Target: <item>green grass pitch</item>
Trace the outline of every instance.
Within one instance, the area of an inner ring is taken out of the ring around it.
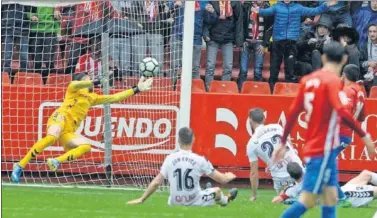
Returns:
[[[14,186],[2,186],[2,217],[7,218],[13,217],[18,218],[25,218],[29,217],[38,218],[118,218],[140,218],[144,217],[149,218],[178,217],[201,218],[251,218],[278,218],[287,206],[269,204],[275,192],[271,190],[260,190],[258,200],[252,203],[248,201],[250,194],[250,190],[244,189],[240,190],[238,198],[227,207],[222,207],[216,206],[208,208],[188,207],[169,207],[167,204],[168,192],[160,192],[156,193],[142,205],[126,205],[127,201],[140,196],[143,192],[137,191],[67,188],[46,188]],[[377,203],[373,202],[369,207],[356,209],[352,208],[338,209],[338,218],[371,218],[375,212],[377,207]],[[305,218],[316,218],[320,217],[320,211],[318,207],[303,217]]]

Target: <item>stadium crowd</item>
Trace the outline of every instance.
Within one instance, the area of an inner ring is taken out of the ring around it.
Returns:
[[[204,77],[207,91],[217,71],[222,71],[221,79],[225,81],[236,80],[240,91],[245,80],[268,81],[272,90],[279,79],[294,83],[301,77],[321,67],[321,54],[323,45],[333,40],[338,41],[345,47],[349,58],[348,62],[360,67],[360,81],[369,90],[371,86],[377,86],[377,0],[365,1],[339,1],[333,0],[323,1],[259,1],[195,1],[195,19],[193,51],[193,79]],[[112,0],[110,1],[97,1],[58,8],[24,6],[19,4],[2,4],[1,12],[2,46],[3,57],[2,64],[2,72],[8,72],[11,76],[18,72],[40,72],[45,80],[50,73],[74,74],[80,72],[87,72],[92,75],[101,74],[101,33],[109,31],[109,63],[117,78],[137,75],[138,63],[148,54],[156,59],[163,67],[164,75],[173,79],[174,85],[179,77],[182,57],[184,5],[182,1],[158,1],[148,0],[144,1]],[[279,75],[282,63],[284,61],[284,72]],[[222,56],[218,57],[219,48]],[[252,55],[253,63],[249,62]],[[222,69],[217,66],[222,63]]]

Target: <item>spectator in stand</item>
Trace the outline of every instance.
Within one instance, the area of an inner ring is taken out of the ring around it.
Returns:
[[[273,30],[273,39],[271,51],[270,76],[269,82],[272,91],[277,80],[281,64],[284,56],[285,72],[285,77],[287,82],[297,82],[297,79],[294,75],[294,67],[297,51],[296,43],[300,36],[301,17],[306,16],[313,16],[325,12],[328,8],[336,3],[336,1],[332,0],[315,8],[311,8],[305,7],[300,4],[292,2],[289,0],[280,1],[271,7],[266,9],[260,9],[257,7],[253,8],[254,12],[260,13],[263,16],[275,15],[275,18]]]
[[[216,14],[214,9],[211,4],[208,3],[208,1],[196,1],[195,4],[195,11],[194,42],[193,53],[192,74],[192,78],[195,79],[199,79],[200,77],[200,65],[202,49],[202,43],[204,24],[204,20],[207,20],[216,19]]]
[[[347,64],[354,64],[359,67],[360,67],[360,53],[357,46],[357,43],[359,39],[359,35],[355,28],[349,27],[344,24],[337,25],[339,26],[332,31],[333,40],[337,41],[342,45],[345,47],[346,53],[348,55],[348,59]]]
[[[240,58],[240,72],[237,81],[238,87],[240,91],[245,80],[246,82],[249,66],[250,55],[253,50],[254,56],[254,81],[262,81],[262,74],[264,59],[264,55],[266,50],[269,45],[269,41],[268,34],[266,34],[267,30],[269,29],[273,22],[273,17],[263,17],[256,13],[251,11],[252,5],[257,6],[261,8],[265,8],[269,7],[269,3],[262,0],[256,1],[245,1],[243,5],[243,15],[244,13],[243,25],[245,42],[243,44],[242,50]]]
[[[20,69],[19,67],[18,71],[27,72],[28,54],[30,24],[29,20],[27,16],[30,11],[31,13],[31,7],[18,4],[1,4],[1,14],[2,18],[1,23],[1,38],[3,50],[3,60],[2,71],[11,74],[12,72],[11,66],[13,54],[14,41],[19,41],[20,48],[19,55]]]
[[[299,40],[297,45],[298,49],[298,60],[295,67],[296,71],[301,73],[301,75],[305,75],[310,73],[315,70],[321,68],[322,64],[321,57],[323,52],[323,48],[324,44],[331,42],[330,34],[333,28],[331,19],[327,16],[322,16],[316,26],[315,32],[310,32],[306,33],[304,37],[300,40]]]
[[[315,16],[305,16],[301,18],[301,37],[304,37],[308,32],[312,32],[315,24]],[[303,6],[313,8],[318,7],[318,1],[302,1],[304,2],[300,2]]]
[[[241,47],[243,42],[243,17],[241,3],[242,2],[225,0],[226,1],[211,1],[209,2],[215,10],[212,13],[214,19],[205,20],[208,30],[209,35],[204,36],[207,43],[207,63],[205,77],[206,88],[209,89],[210,84],[213,80],[218,50],[220,48],[223,54],[223,70],[222,81],[230,81],[232,77],[233,61],[233,49],[234,43],[237,47]]]
[[[54,58],[57,46],[61,38],[61,34],[60,21],[62,17],[60,11],[55,9],[51,7],[36,7],[36,13],[30,13],[29,17],[31,21],[30,32],[30,39],[31,52],[34,57],[34,64],[35,72],[41,73],[43,78],[44,82],[46,82],[48,74],[54,69]]]
[[[126,31],[122,33],[120,32],[116,34],[112,34],[110,38],[110,45],[109,52],[114,61],[114,65],[118,68],[120,77],[126,76],[130,76],[131,72],[131,39]],[[111,4],[114,9],[114,15],[113,19],[128,19],[127,15],[124,12],[128,9],[126,8],[131,8],[131,2],[126,0],[111,0]]]
[[[359,47],[363,45],[367,40],[368,36],[368,31],[367,29],[369,24],[374,21],[375,23],[377,20],[377,0],[370,0],[372,1],[368,2],[368,6],[362,8],[357,12],[353,15],[353,22],[354,26],[359,34],[360,34],[360,38],[358,44]]]
[[[321,15],[322,16],[329,16],[332,21],[334,26],[336,27],[340,24],[344,24],[348,26],[348,27],[352,27],[352,18],[350,12],[349,4],[348,1],[336,1],[335,4],[330,6],[328,11]],[[320,0],[321,3],[322,1],[322,4],[326,4],[324,0]]]
[[[102,65],[101,44],[101,37],[97,36],[90,39],[89,42],[90,46],[86,53],[86,54],[80,56],[78,60],[78,62],[76,66],[75,73],[78,73],[85,72],[93,79],[97,78],[101,76],[102,76]],[[114,68],[114,63],[110,58],[109,63],[109,65],[110,69]]]
[[[361,56],[360,60],[361,60],[362,71],[361,71],[364,75],[364,79],[369,82],[372,81],[374,86],[377,86],[377,21],[375,21],[375,22],[369,25],[368,28],[368,39],[361,45],[360,50]]]
[[[214,14],[214,10],[212,5],[208,4],[208,1],[195,1],[195,18],[193,51],[192,68],[192,78],[196,79],[200,78],[200,65],[202,45],[203,29],[204,21],[205,17],[203,16],[208,16],[207,20],[215,19]],[[173,27],[172,36],[170,40],[170,46],[171,52],[170,56],[171,70],[172,72],[171,77],[176,78],[179,67],[181,67],[182,55],[183,26],[184,16],[184,1],[172,1],[167,5],[173,10],[171,14],[175,15],[175,21]]]
[[[160,63],[162,72],[164,64],[164,30],[166,27],[165,23],[167,14],[165,12],[165,5],[163,2],[155,0],[146,0],[144,1],[131,1],[131,7],[126,9],[125,13],[129,20],[137,21],[140,28],[145,32],[140,34],[136,34],[131,36],[132,44],[131,49],[133,57],[133,71],[138,73],[139,63],[146,57],[148,47],[150,52],[150,56],[156,59]]]

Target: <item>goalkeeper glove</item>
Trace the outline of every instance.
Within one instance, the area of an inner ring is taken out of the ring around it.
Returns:
[[[147,79],[143,76],[142,76],[139,81],[137,86],[133,86],[134,94],[137,94],[139,92],[143,92],[148,91],[152,88],[153,78],[149,78]]]

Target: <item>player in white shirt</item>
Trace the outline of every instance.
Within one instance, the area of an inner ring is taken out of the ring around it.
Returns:
[[[352,206],[356,208],[359,207],[366,206],[375,199],[377,199],[377,174],[367,170],[364,170],[357,176],[341,187],[342,190],[348,198]],[[274,197],[271,203],[283,203],[290,202],[296,200],[299,196],[302,187],[301,183],[303,176],[302,170],[300,174],[299,164],[293,163],[289,163],[287,167],[289,174],[296,180],[296,184],[287,188],[278,196]],[[373,185],[368,185],[370,183]]]
[[[302,189],[302,185],[303,175],[304,173],[301,165],[295,162],[289,162],[287,166],[287,171],[292,179],[294,179],[294,184],[292,184],[284,188],[279,195],[273,198],[272,203],[280,203],[291,204],[295,201],[296,201]]]
[[[287,151],[283,160],[274,165],[271,159],[274,149],[278,147],[280,143],[280,139],[283,133],[283,128],[278,124],[274,124],[264,125],[265,118],[264,111],[260,108],[255,108],[250,110],[249,115],[249,121],[253,130],[253,134],[247,145],[247,155],[251,166],[250,180],[251,184],[252,194],[250,201],[256,200],[259,180],[258,173],[258,157],[266,163],[267,169],[271,174],[276,192],[279,194],[283,187],[294,183],[294,180],[289,175],[286,167],[289,162],[297,162],[302,168],[302,161],[298,156],[296,151],[288,141],[286,147]]]
[[[352,202],[352,207],[357,207],[366,206],[372,201],[377,198],[377,173],[372,172],[367,170],[364,170],[356,177],[352,179],[347,183],[343,186],[341,188],[342,190],[348,198],[348,201]],[[373,185],[368,185],[369,183]]]
[[[172,154],[168,155],[163,163],[159,174],[152,181],[142,197],[128,202],[128,204],[138,204],[142,203],[157,190],[158,187],[163,183],[164,179],[168,179],[170,186],[170,194],[168,202],[169,206],[175,206],[179,205],[184,206],[210,206],[216,203],[225,206],[236,198],[237,194],[237,189],[232,189],[225,196],[219,187],[210,188],[202,190],[200,186],[200,177],[204,174],[219,183],[224,184],[230,182],[237,177],[232,173],[221,173],[215,169],[207,159],[192,152],[192,145],[194,141],[194,133],[190,128],[184,127],[179,130],[179,140],[180,150]]]

